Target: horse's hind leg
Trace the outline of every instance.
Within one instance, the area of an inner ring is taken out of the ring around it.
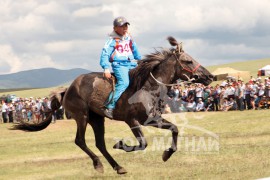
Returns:
[[[118,165],[118,164],[107,151],[104,137],[105,131],[104,121],[104,117],[101,116],[93,112],[90,112],[89,115],[89,122],[91,125],[95,134],[96,146],[107,160],[110,163],[114,170],[116,170],[118,174],[124,174],[128,172],[122,167]]]
[[[79,146],[85,153],[89,155],[89,156],[93,161],[94,168],[99,172],[103,173],[103,167],[102,163],[101,163],[99,158],[88,148],[85,142],[85,133],[87,125],[87,116],[82,115],[78,117],[74,117],[75,121],[76,119],[77,127],[77,131],[76,135],[75,144]]]
[[[139,123],[138,121],[134,119],[134,120],[125,122],[130,126],[130,127],[134,135],[138,141],[139,143],[139,145],[135,146],[131,146],[127,145],[121,140],[115,144],[113,148],[118,149],[122,149],[127,152],[130,152],[140,150],[144,150],[147,146],[147,142],[144,136]]]

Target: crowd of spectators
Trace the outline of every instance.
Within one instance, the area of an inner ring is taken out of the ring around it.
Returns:
[[[239,110],[241,111],[246,110],[250,110],[269,109],[270,103],[270,77],[264,77],[266,78],[259,77],[255,79],[251,77],[248,82],[244,82],[241,78],[237,79],[233,77],[228,77],[228,79],[224,80],[221,84],[217,84],[214,86],[209,85],[205,86],[199,83],[195,84],[187,84],[183,85],[179,84],[172,87],[168,93],[168,99],[167,103],[165,107],[165,113],[189,112],[208,111],[220,111]]]
[[[31,97],[29,98],[18,98],[17,100],[13,101],[5,99],[2,100],[1,104],[1,108],[0,108],[2,116],[0,118],[0,122],[5,123],[15,123],[21,121],[25,121],[29,122],[38,123],[42,121],[42,120],[46,118],[46,112],[50,111],[51,109],[50,103],[51,105],[51,103],[48,97],[40,98],[41,97],[35,98]],[[53,113],[53,117],[52,122],[55,122],[56,119],[63,119],[63,117],[64,111],[62,107],[60,109]]]
[[[165,106],[165,113],[191,112],[206,111],[210,111],[249,110],[269,109],[270,105],[270,76],[263,79],[259,77],[255,79],[251,77],[249,81],[245,83],[240,77],[237,81],[234,77],[226,79],[220,84],[204,86],[203,84],[197,83],[195,84],[175,85],[169,90],[168,95],[167,103]],[[0,122],[7,123],[17,122],[22,120],[37,123],[41,122],[46,116],[46,112],[51,110],[49,97],[39,98],[41,97],[35,98],[31,97],[29,98],[19,98],[15,101],[10,101],[2,100],[0,109],[2,116],[0,116]],[[53,123],[57,119],[64,119],[64,109],[61,107],[60,109],[53,113]]]

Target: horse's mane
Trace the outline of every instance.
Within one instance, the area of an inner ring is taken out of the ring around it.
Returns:
[[[143,86],[145,82],[148,78],[150,74],[150,72],[162,62],[163,62],[164,59],[168,59],[165,57],[168,57],[172,52],[169,50],[162,49],[161,51],[157,51],[157,49],[154,53],[146,55],[144,59],[143,59],[138,62],[138,66],[130,71],[130,76],[132,89],[139,90]]]

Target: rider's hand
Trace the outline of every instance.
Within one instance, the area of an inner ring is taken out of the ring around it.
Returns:
[[[109,69],[105,69],[104,72],[103,76],[108,79],[112,78],[111,77],[111,74]]]

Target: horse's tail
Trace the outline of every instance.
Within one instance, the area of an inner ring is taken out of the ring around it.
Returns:
[[[52,116],[53,112],[61,107],[63,98],[67,89],[68,88],[62,88],[52,92],[50,95],[51,105],[51,110],[45,112],[46,116],[46,119],[37,124],[29,123],[22,121],[21,120],[20,124],[15,125],[10,129],[15,130],[32,131],[40,131],[46,128],[50,124],[52,120]]]

